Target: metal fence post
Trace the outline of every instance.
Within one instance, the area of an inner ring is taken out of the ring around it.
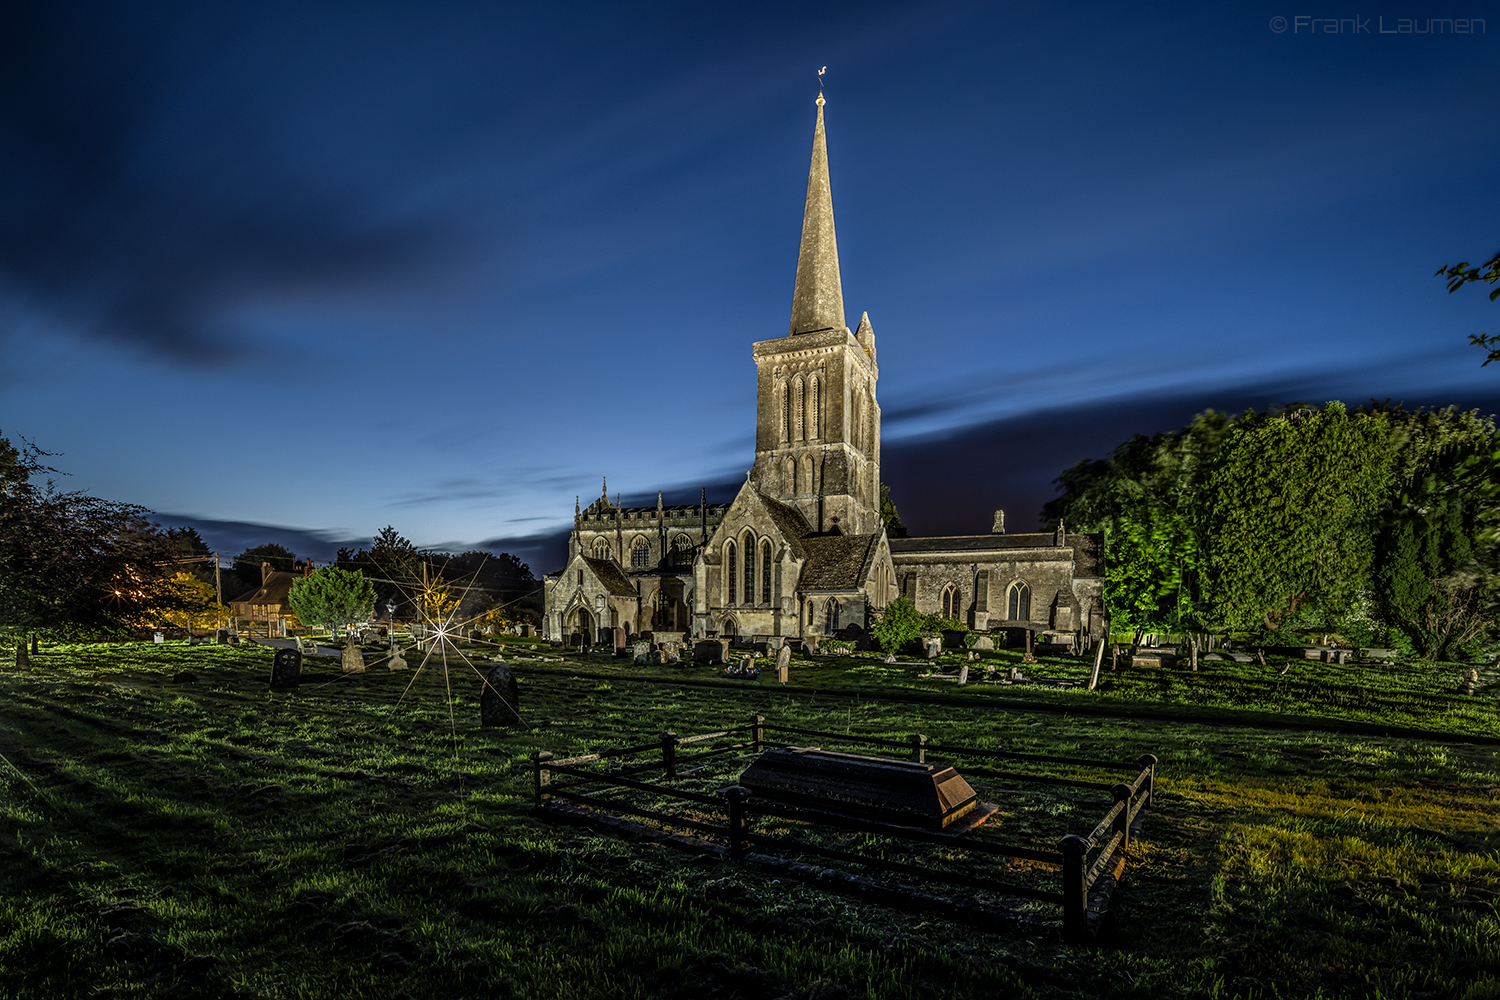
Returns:
[[[1113,831],[1121,834],[1122,838],[1119,849],[1122,855],[1129,847],[1130,834],[1129,830],[1132,790],[1131,785],[1119,783],[1112,786],[1111,791],[1116,803],[1123,803],[1120,813],[1115,817],[1113,824]]]
[[[546,787],[550,785],[551,771],[543,767],[544,762],[552,760],[554,755],[546,751],[536,751],[531,756],[534,772],[534,783],[535,805],[539,808],[543,803]]]
[[[1063,856],[1062,874],[1063,904],[1063,934],[1065,942],[1071,944],[1087,944],[1089,940],[1087,920],[1087,887],[1085,883],[1085,862],[1088,845],[1086,840],[1076,835],[1068,835],[1061,839],[1058,846]]]
[[[746,852],[748,828],[746,802],[750,796],[750,791],[742,786],[734,785],[718,790],[728,799],[729,805],[728,827],[730,857],[737,860],[742,858]]]
[[[1159,759],[1154,755],[1146,754],[1138,758],[1138,762],[1143,769],[1149,772],[1143,787],[1143,791],[1145,796],[1143,808],[1148,809],[1152,808],[1154,803],[1154,770]]]
[[[675,732],[667,731],[661,735],[661,746],[666,778],[677,778],[676,768],[675,751],[677,739]]]
[[[758,754],[763,751],[764,737],[764,728],[765,716],[758,714],[752,716],[751,727],[752,733],[752,746],[753,752]]]
[[[908,736],[908,740],[912,746],[911,757],[912,761],[919,763],[926,763],[925,758],[926,746],[928,742],[928,736],[921,734],[913,734]]]

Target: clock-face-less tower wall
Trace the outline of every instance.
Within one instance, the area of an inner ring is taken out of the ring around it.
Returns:
[[[789,333],[786,337],[754,343],[752,352],[758,368],[756,455],[751,478],[762,493],[798,507],[816,531],[861,534],[879,531],[879,458],[880,414],[876,392],[878,377],[874,336],[866,314],[854,334],[846,327],[830,188],[822,100],[820,96]]]

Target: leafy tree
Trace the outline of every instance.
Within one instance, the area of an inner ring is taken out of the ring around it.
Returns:
[[[1208,615],[1217,623],[1234,628],[1263,627],[1273,634],[1290,625],[1300,608],[1340,609],[1369,587],[1373,567],[1376,520],[1384,504],[1393,457],[1386,423],[1370,412],[1348,413],[1341,403],[1331,402],[1320,411],[1304,410],[1239,421],[1231,431],[1209,483],[1202,537]]]
[[[287,599],[300,620],[312,626],[334,632],[348,625],[368,621],[374,609],[376,594],[373,584],[360,573],[330,566],[318,569],[308,577],[294,581]]]
[[[1451,294],[1470,282],[1481,282],[1493,285],[1500,281],[1500,252],[1483,264],[1473,267],[1467,262],[1461,262],[1457,265],[1440,267],[1435,275],[1448,278],[1448,290]],[[1482,367],[1500,359],[1500,335],[1487,335],[1483,331],[1476,335],[1470,335],[1470,344],[1490,351]],[[1490,302],[1500,298],[1500,286],[1489,294]]]
[[[148,628],[166,626],[182,629],[209,629],[223,626],[230,614],[230,609],[217,601],[216,589],[213,584],[203,580],[186,571],[179,571],[171,577],[155,581],[147,590],[147,603],[141,612],[140,623]]]
[[[880,486],[880,516],[888,537],[897,538],[904,538],[908,536],[908,529],[900,517],[896,506],[891,496],[890,487],[882,482]]]
[[[1044,505],[1042,514],[1051,531],[1064,521],[1072,530],[1104,533],[1106,541],[1105,601],[1113,628],[1130,631],[1169,631],[1196,624],[1202,599],[1200,529],[1207,485],[1224,442],[1238,418],[1210,410],[1196,416],[1186,427],[1148,437],[1137,434],[1110,453],[1106,460],[1085,459],[1062,473],[1055,481],[1062,495]]]
[[[172,559],[176,547],[147,517],[145,508],[108,501],[79,492],[60,492],[51,480],[40,486],[33,477],[55,471],[39,461],[47,454],[24,440],[20,449],[0,437],[0,632],[12,635],[46,633],[65,637],[112,633],[131,625],[149,602],[149,589]]]
[[[904,596],[899,596],[882,611],[872,629],[872,636],[886,653],[894,653],[919,636],[923,628],[924,618],[909,599]]]

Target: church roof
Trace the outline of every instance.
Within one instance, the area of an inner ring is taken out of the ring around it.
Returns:
[[[612,560],[583,556],[583,560],[612,595],[637,597],[636,589],[617,565]]]
[[[793,335],[831,329],[844,330],[846,326],[832,205],[823,111],[824,100],[821,93],[817,100],[817,114],[789,333]]]
[[[867,534],[810,537],[800,540],[808,556],[797,587],[803,590],[843,590],[860,588],[868,574],[868,565],[874,554],[881,534]]]
[[[993,534],[964,536],[947,536],[888,539],[893,558],[908,554],[945,552],[973,552],[1018,549],[1056,548],[1056,533]],[[1076,577],[1090,577],[1102,575],[1099,555],[1102,550],[1102,535],[1068,533],[1065,538],[1066,547],[1072,549]]]
[[[760,493],[759,497],[794,557],[801,559],[806,557],[803,537],[812,532],[812,527],[797,508]]]

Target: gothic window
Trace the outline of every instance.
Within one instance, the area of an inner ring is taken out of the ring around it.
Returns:
[[[787,457],[783,463],[783,489],[786,494],[796,494],[797,490],[796,479],[796,464],[794,459]]]
[[[852,396],[851,403],[850,426],[849,432],[850,442],[857,450],[861,447],[859,437],[861,425],[861,400],[859,395],[856,391]]]
[[[594,558],[607,558],[609,554],[609,546],[607,540],[603,538],[596,538],[593,543],[592,549]]]
[[[637,538],[633,544],[632,549],[632,568],[648,568],[650,564],[650,550],[649,543],[643,538]]]
[[[806,436],[805,431],[805,384],[800,376],[795,380],[794,391],[794,421],[793,440],[804,440]]]
[[[1008,604],[1007,619],[1013,621],[1030,621],[1030,593],[1028,585],[1023,582],[1016,582],[1011,587],[1008,594]]]
[[[725,560],[727,587],[727,604],[732,605],[736,603],[737,597],[737,567],[735,542],[731,541],[726,543],[725,554]]]
[[[770,541],[763,541],[761,548],[760,564],[761,574],[761,604],[770,603],[772,599],[772,557]]]
[[[809,438],[814,439],[821,438],[822,413],[821,409],[822,399],[820,379],[816,376],[812,377],[810,386],[811,400],[811,406],[809,422]]]
[[[744,537],[743,547],[744,551],[744,603],[749,604],[755,604],[756,560],[756,547],[753,534],[747,532]]]
[[[788,383],[783,382],[779,389],[780,419],[781,440],[785,442],[791,439],[792,433],[790,399],[790,387]]]
[[[840,630],[840,606],[838,600],[830,598],[825,608],[825,635],[834,635]]]
[[[814,493],[816,489],[814,481],[814,465],[812,456],[808,455],[803,457],[802,462],[802,467],[803,473],[800,485],[800,492],[805,493]]]
[[[675,565],[684,566],[692,564],[694,544],[686,535],[679,535],[674,542],[673,551],[673,558]]]
[[[942,616],[946,617],[957,616],[959,612],[959,597],[956,588],[950,584],[943,589],[941,598]]]

